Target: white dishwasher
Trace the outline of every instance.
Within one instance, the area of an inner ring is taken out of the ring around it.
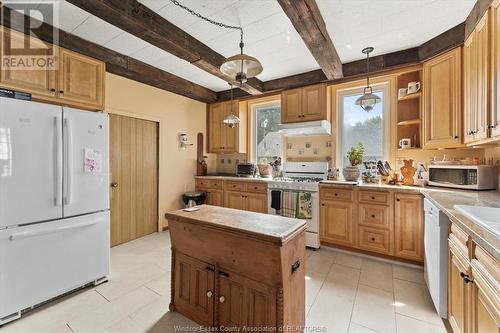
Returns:
[[[425,253],[425,264],[424,269],[425,279],[432,299],[435,307],[440,317],[447,318],[447,300],[448,278],[448,238],[449,218],[427,199],[424,200],[425,222],[425,235],[424,239]]]

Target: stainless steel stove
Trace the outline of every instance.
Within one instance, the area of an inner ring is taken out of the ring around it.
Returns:
[[[311,216],[307,219],[306,246],[311,247],[316,249],[320,247],[319,236],[319,183],[323,180],[327,180],[328,168],[328,162],[288,162],[283,165],[283,177],[275,178],[268,183],[269,199],[268,212],[271,214],[290,216],[283,213],[281,209],[278,210],[272,207],[273,193],[276,200],[278,196],[277,192],[280,192],[281,201],[289,192],[296,193],[302,193],[306,192],[311,194]],[[276,208],[276,201],[274,205]]]

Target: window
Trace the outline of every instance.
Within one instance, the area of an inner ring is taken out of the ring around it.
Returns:
[[[281,123],[281,109],[279,103],[271,103],[273,104],[260,105],[254,106],[254,140],[253,144],[254,150],[254,154],[257,164],[266,159],[268,163],[274,161],[277,157],[282,157],[283,147],[282,149],[283,141],[282,134],[278,132],[278,127]]]
[[[388,101],[388,84],[373,87],[373,93],[377,95],[382,99],[381,103],[376,104],[373,110],[369,112],[364,111],[360,106],[355,105],[355,101],[363,94],[362,89],[347,90],[339,93],[338,105],[339,115],[338,121],[341,126],[339,130],[340,137],[338,141],[337,152],[337,160],[340,168],[351,165],[346,154],[352,147],[356,147],[360,141],[365,146],[365,161],[374,160],[386,160],[388,157],[389,145]]]

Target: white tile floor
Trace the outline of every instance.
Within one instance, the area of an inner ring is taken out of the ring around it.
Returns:
[[[328,249],[322,249],[315,252],[307,250],[306,273],[306,325],[324,327],[326,332],[337,333],[393,333],[445,333],[446,329],[434,309],[423,280],[423,270],[338,252]],[[175,332],[174,325],[186,326],[195,324],[177,313],[168,312],[170,281],[170,243],[168,231],[151,235],[113,248],[111,252],[111,275],[108,283],[70,295],[28,313],[19,320],[0,328],[0,333],[35,333],[48,332],[52,333],[137,332]]]

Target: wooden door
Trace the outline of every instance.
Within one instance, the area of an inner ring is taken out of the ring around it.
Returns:
[[[301,87],[296,89],[286,90],[281,93],[281,122],[285,123],[302,122],[302,91]]]
[[[105,64],[95,59],[67,50],[61,48],[59,62],[58,96],[61,100],[70,102],[73,105],[81,105],[84,107],[93,107],[97,109],[104,109],[104,96]]]
[[[395,254],[396,256],[412,260],[423,261],[424,249],[424,230],[423,207],[423,199],[421,195],[396,193],[395,198],[395,219],[394,223],[395,237]]]
[[[225,196],[224,207],[229,208],[244,210],[245,208],[245,202],[244,193],[242,192],[229,191],[225,191]]]
[[[321,240],[328,242],[344,245],[354,245],[354,216],[353,203],[337,201],[325,201],[327,200],[321,202],[320,212]]]
[[[454,251],[455,250],[450,246],[449,257],[448,296],[448,319],[454,333],[469,333],[467,326],[469,323],[468,314],[469,316],[469,295],[468,286],[465,282],[462,276],[468,273],[467,267],[463,264],[459,258],[460,255]]]
[[[210,105],[208,111],[208,152],[213,153],[220,153],[222,150],[222,124],[224,113],[224,103],[216,103]]]
[[[261,213],[267,213],[268,211],[268,201],[267,194],[253,193],[245,193],[245,210]]]
[[[208,205],[219,206],[221,207],[224,206],[224,191],[222,190],[216,190],[210,189],[204,191],[206,194],[206,199],[205,203]]]
[[[424,148],[452,148],[461,146],[462,136],[461,129],[462,107],[461,102],[462,96],[461,75],[462,71],[461,56],[461,48],[457,48],[444,54],[425,63],[423,67],[424,103]]]
[[[326,98],[326,85],[320,84],[302,88],[302,121],[311,121],[322,120],[327,119]]]
[[[477,75],[475,65],[476,67],[476,51],[475,53],[476,44],[475,33],[473,32],[464,43],[464,79],[464,142],[467,143],[474,142],[475,116],[477,111],[476,98],[477,87],[476,82]]]
[[[490,110],[489,108],[490,104],[489,98],[490,94],[490,65],[489,61],[490,57],[490,40],[489,17],[489,10],[480,21],[476,27],[476,43],[477,61],[476,65],[477,75],[477,102],[476,127],[474,135],[474,139],[477,140],[486,139],[488,135],[488,121]]]
[[[110,114],[110,156],[111,178],[111,246],[117,245],[157,231],[158,227],[158,124],[155,122]]]
[[[492,25],[491,38],[491,59],[492,69],[491,73],[492,77],[492,87],[491,91],[492,95],[492,102],[490,116],[490,125],[491,129],[490,136],[495,137],[500,136],[500,0],[495,0],[492,5],[491,14]]]
[[[224,118],[232,113],[237,116],[239,115],[238,105],[239,105],[238,101],[228,102],[223,103],[223,115],[220,123],[221,128],[222,140],[221,138],[222,146],[222,152],[227,153],[234,153],[238,151],[238,138],[239,124],[231,128],[226,124],[223,123]]]
[[[214,267],[194,258],[175,252],[174,262],[175,278],[174,302],[176,310],[197,322],[207,326],[213,326],[214,320],[214,304],[215,288]]]
[[[39,70],[21,70],[17,67],[9,68],[0,63],[0,85],[3,87],[30,93],[36,98],[49,99],[56,97],[56,83],[57,64],[52,68],[49,66]],[[5,44],[10,43],[12,48],[21,48],[24,44],[24,39],[27,38],[33,47],[42,48],[46,47],[43,41],[29,37],[19,32],[5,28],[2,35],[3,40],[0,43],[0,52],[4,52]],[[55,45],[53,52],[58,52],[57,48]]]

